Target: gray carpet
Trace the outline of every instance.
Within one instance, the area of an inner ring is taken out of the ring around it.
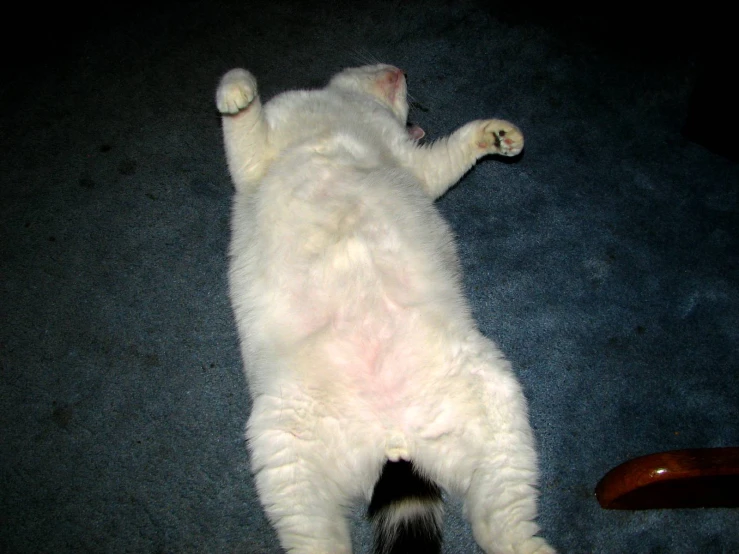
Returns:
[[[571,553],[739,553],[739,511],[726,509],[625,512],[601,510],[592,492],[604,472],[628,458],[661,450],[739,445],[739,271],[739,166],[681,134],[701,62],[689,15],[678,21],[633,21],[627,16],[557,18],[485,2],[376,2],[370,7],[276,1],[265,3],[220,2],[115,6],[71,18],[67,6],[4,23],[29,31],[24,42],[4,48],[8,63],[0,87],[0,419],[1,425],[0,552],[278,553],[279,547],[255,497],[242,433],[249,405],[226,288],[230,190],[213,98],[219,76],[233,66],[246,66],[258,77],[264,99],[288,88],[321,86],[337,69],[375,58],[406,69],[414,104],[410,117],[434,139],[477,117],[503,117],[519,124],[527,138],[525,154],[511,163],[488,158],[437,203],[458,236],[467,290],[480,326],[509,355],[525,387],[541,455],[541,531],[560,551]],[[449,499],[443,551],[456,554],[476,551],[457,502]],[[368,527],[355,512],[356,553],[369,552]]]

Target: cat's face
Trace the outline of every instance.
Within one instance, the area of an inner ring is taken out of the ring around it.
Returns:
[[[400,121],[405,125],[408,116],[407,87],[405,75],[403,71],[393,66],[384,64],[378,64],[346,69],[333,77],[329,85],[335,87],[356,92],[368,93],[389,107]]]

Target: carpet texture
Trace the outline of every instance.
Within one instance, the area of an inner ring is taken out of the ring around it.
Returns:
[[[264,100],[285,89],[322,86],[338,69],[376,59],[402,67],[409,75],[413,119],[433,140],[476,118],[501,117],[519,124],[527,139],[524,155],[512,161],[486,158],[437,203],[458,236],[467,292],[481,329],[509,356],[524,386],[541,455],[541,534],[563,553],[739,553],[739,511],[726,509],[626,512],[601,510],[592,491],[607,470],[631,457],[668,449],[739,446],[739,165],[682,135],[705,44],[692,18],[639,20],[633,15],[559,17],[491,2],[375,2],[370,5],[275,0],[264,3],[217,1],[206,3],[127,4],[84,15],[62,7],[4,23],[28,31],[24,42],[4,46],[7,69],[0,85],[0,417],[1,426],[0,552],[279,553],[279,545],[258,504],[242,435],[250,407],[227,292],[230,188],[213,99],[220,74],[239,65],[256,74]],[[444,553],[478,552],[457,501],[448,499]],[[355,552],[369,553],[369,529],[358,506],[354,514]]]

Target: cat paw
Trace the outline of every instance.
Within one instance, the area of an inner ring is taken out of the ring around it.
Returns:
[[[524,140],[523,135],[517,127],[508,121],[500,120],[487,120],[482,122],[480,128],[476,143],[476,146],[486,153],[493,154],[498,154],[506,156],[514,156],[518,154],[522,151],[524,144]]]
[[[225,115],[238,113],[238,112],[247,108],[257,96],[257,83],[255,77],[249,72],[243,69],[237,68],[229,71],[222,78],[218,87],[216,95],[216,103],[218,111]]]
[[[547,541],[540,537],[533,537],[518,549],[521,553],[534,554],[557,554],[555,550],[547,543]]]

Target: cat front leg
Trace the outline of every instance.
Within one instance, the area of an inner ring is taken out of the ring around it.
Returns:
[[[224,142],[229,170],[235,187],[237,191],[247,190],[256,184],[266,171],[270,158],[268,135],[268,127],[257,91],[257,81],[251,73],[243,69],[236,68],[223,75],[216,93],[216,105],[222,116],[222,123]]]
[[[491,119],[474,121],[465,125],[449,136],[441,139],[427,146],[415,146],[411,143],[402,160],[420,179],[425,191],[434,199],[440,197],[452,186],[482,157],[489,154],[496,154],[506,156],[515,156],[522,151],[524,143],[522,132],[513,124],[504,120]]]
[[[494,119],[475,122],[478,126],[476,137],[477,142],[476,145],[482,155],[489,154],[497,154],[505,156],[514,156],[518,154],[523,150],[524,142],[523,135],[518,127],[508,121]]]

